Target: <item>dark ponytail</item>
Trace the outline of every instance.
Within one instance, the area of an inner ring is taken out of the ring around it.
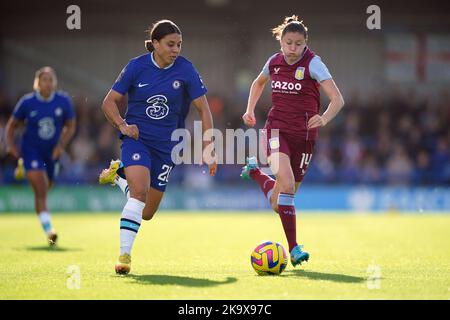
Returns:
[[[154,47],[152,41],[150,40],[146,40],[145,43],[145,47],[147,51],[152,52],[154,51]]]
[[[155,40],[159,41],[160,40],[166,36],[166,35],[175,33],[181,35],[181,32],[179,28],[176,24],[169,20],[163,19],[165,20],[162,20],[158,21],[151,26],[147,31],[149,35],[149,40],[145,40],[145,48],[150,52],[154,51],[154,47],[152,41]]]
[[[304,35],[304,36],[307,41],[308,37],[308,28],[303,24],[303,20],[299,21],[298,16],[294,15],[285,18],[283,23],[282,23],[276,27],[271,30],[273,35],[275,36],[277,40],[281,40],[282,37],[288,32],[297,32]]]

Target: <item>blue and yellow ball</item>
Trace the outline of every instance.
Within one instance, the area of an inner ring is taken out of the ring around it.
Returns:
[[[256,247],[253,251],[251,255],[251,262],[252,266],[258,275],[278,275],[282,273],[285,268],[287,264],[287,257],[286,252],[282,245],[278,243],[270,241],[264,241]]]

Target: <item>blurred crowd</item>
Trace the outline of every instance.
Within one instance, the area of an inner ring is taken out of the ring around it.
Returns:
[[[439,95],[420,98],[412,92],[397,92],[384,97],[375,97],[368,103],[360,103],[357,98],[348,100],[341,116],[321,130],[312,167],[308,174],[310,181],[352,183],[401,185],[406,184],[413,185],[450,184],[450,96],[448,92],[443,92]]]
[[[362,102],[357,96],[345,97],[346,104],[337,118],[320,130],[315,152],[305,180],[309,183],[344,184],[434,185],[450,185],[450,95],[448,91],[437,95],[419,97],[412,92],[392,92],[388,95],[375,97],[367,102]],[[120,157],[120,142],[117,131],[106,120],[100,108],[100,102],[92,102],[85,98],[73,97],[77,118],[77,132],[61,159],[62,170],[58,178],[58,183],[69,184],[87,184],[96,183],[101,169],[106,168],[111,160]],[[240,165],[228,165],[220,166],[217,177],[213,179],[208,178],[204,167],[193,165],[182,165],[172,171],[171,182],[186,184],[191,186],[200,185],[206,186],[212,183],[239,183]],[[246,129],[241,120],[241,116],[245,109],[245,102],[228,101],[211,93],[208,97],[215,122],[215,127],[221,130],[239,128]],[[5,125],[14,108],[15,101],[10,101],[0,93],[0,184],[16,183],[13,174],[16,162],[6,155],[5,142]],[[267,95],[260,100],[256,113],[259,128],[263,127],[266,115],[270,107],[270,101]],[[187,128],[192,129],[192,120],[198,118],[193,107],[186,123]]]

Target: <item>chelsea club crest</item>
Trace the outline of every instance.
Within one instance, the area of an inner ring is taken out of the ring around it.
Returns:
[[[178,89],[179,88],[181,84],[179,80],[175,80],[172,85],[174,89]]]

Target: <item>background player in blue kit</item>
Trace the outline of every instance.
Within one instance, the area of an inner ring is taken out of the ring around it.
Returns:
[[[146,47],[150,53],[142,55],[131,60],[122,71],[112,88],[105,98],[102,107],[106,117],[112,125],[120,130],[122,139],[121,158],[129,191],[129,198],[122,212],[120,227],[120,256],[115,268],[117,274],[128,274],[131,266],[131,249],[142,220],[150,220],[156,211],[163,196],[173,164],[170,152],[176,143],[170,139],[172,132],[182,124],[187,113],[186,106],[192,101],[199,113],[203,126],[203,132],[212,128],[213,124],[211,112],[205,95],[207,91],[192,63],[180,55],[182,38],[180,29],[170,20],[162,20],[154,23],[150,31],[150,40],[146,41]],[[120,116],[119,107],[125,94],[128,94],[128,107],[125,119]],[[218,165],[210,160],[209,169],[210,175],[214,176]],[[108,171],[114,174],[118,166]],[[206,141],[204,147],[213,142]]]
[[[6,126],[7,146],[8,152],[16,159],[22,158],[26,172],[26,176],[31,185],[35,195],[35,208],[43,228],[47,235],[50,245],[55,245],[58,236],[52,227],[50,214],[48,210],[46,201],[47,193],[58,171],[58,159],[75,132],[75,116],[72,101],[67,94],[56,90],[57,84],[57,78],[54,70],[50,67],[43,67],[36,72],[33,86],[34,92],[24,95],[17,104],[13,113]],[[21,140],[20,153],[14,143],[15,129],[23,122],[26,128]]]

